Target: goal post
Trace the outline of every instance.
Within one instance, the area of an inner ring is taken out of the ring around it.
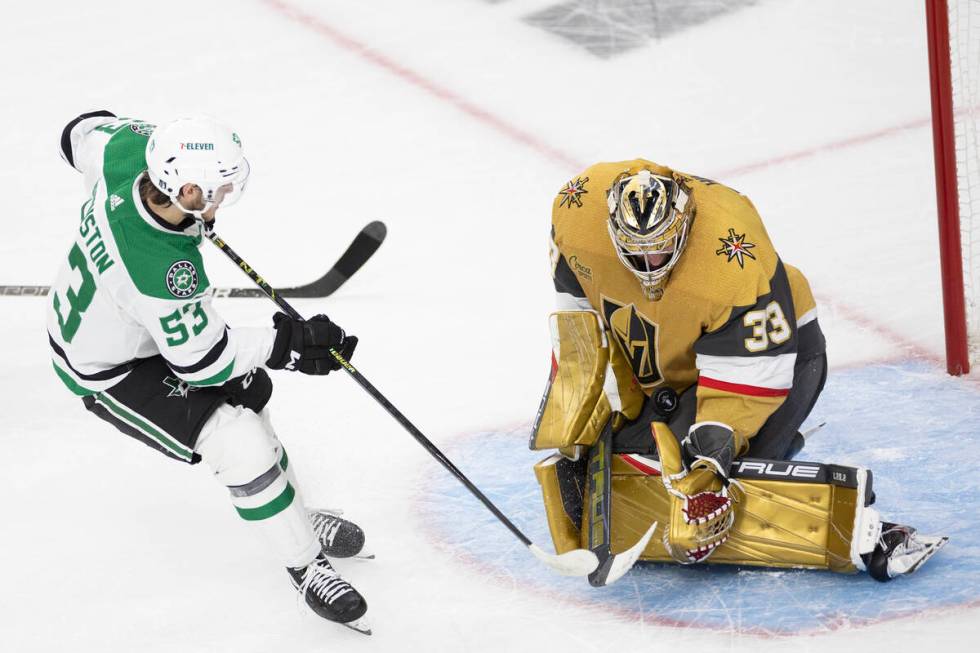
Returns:
[[[926,0],[926,8],[940,251],[947,371],[955,376],[970,373],[971,355],[976,356],[980,339],[980,198],[980,149],[977,138],[977,122],[980,115],[980,0]]]

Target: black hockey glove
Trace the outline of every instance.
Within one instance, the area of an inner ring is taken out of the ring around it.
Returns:
[[[326,315],[318,314],[307,320],[295,320],[281,312],[272,316],[277,332],[271,355],[266,364],[271,369],[284,369],[314,375],[322,375],[340,369],[340,365],[329,351],[332,347],[346,360],[350,360],[358,341],[356,336],[347,336],[342,328],[332,322]]]

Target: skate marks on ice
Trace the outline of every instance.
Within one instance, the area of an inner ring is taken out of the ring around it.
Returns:
[[[980,494],[980,481],[972,471],[980,462],[980,392],[975,384],[943,375],[938,367],[917,362],[897,365],[877,365],[833,372],[810,421],[829,421],[798,458],[863,466],[873,470],[878,509],[889,520],[910,524],[925,533],[950,535],[950,544],[917,573],[888,584],[877,583],[864,574],[843,575],[827,572],[724,567],[686,567],[642,562],[615,585],[594,589],[581,579],[561,578],[542,569],[456,481],[435,467],[416,503],[440,549],[498,582],[555,598],[556,606],[567,602],[599,608],[629,621],[761,636],[790,636],[857,627],[949,608],[980,606],[980,520],[969,499]],[[531,466],[547,454],[526,449],[529,424],[460,437],[448,447],[448,453],[485,493],[540,545],[551,550],[540,494]]]

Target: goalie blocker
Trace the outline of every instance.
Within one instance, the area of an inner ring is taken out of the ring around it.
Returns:
[[[866,571],[881,582],[915,570],[945,544],[948,538],[924,536],[907,527],[882,522],[873,505],[872,474],[868,469],[812,462],[742,459],[732,462],[729,475],[735,501],[732,516],[722,529],[707,533],[701,524],[685,518],[689,498],[675,490],[689,476],[676,438],[665,423],[652,423],[652,434],[658,445],[659,459],[626,453],[612,455],[607,497],[603,497],[603,479],[589,479],[581,452],[595,444],[606,422],[635,417],[644,400],[639,391],[608,380],[612,358],[597,316],[590,311],[557,312],[550,317],[555,348],[552,373],[531,434],[531,449],[560,449],[534,466],[542,491],[548,523],[557,553],[588,546],[592,515],[603,515],[608,521],[610,551],[625,551],[642,537],[651,523],[658,522],[661,526],[639,556],[640,560],[683,563],[704,562],[765,567],[823,569],[846,573]],[[601,502],[606,500],[609,514],[604,514]]]

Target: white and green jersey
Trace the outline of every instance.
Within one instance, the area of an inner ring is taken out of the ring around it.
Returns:
[[[76,395],[94,394],[119,383],[140,360],[160,354],[178,376],[194,386],[215,386],[264,364],[270,354],[275,335],[274,328],[229,328],[212,306],[212,291],[199,250],[203,237],[200,223],[189,218],[176,227],[151,214],[138,195],[139,180],[146,168],[145,147],[153,126],[141,121],[117,117],[103,111],[81,116],[66,127],[61,144],[63,158],[83,174],[89,199],[82,205],[74,241],[51,289],[47,325],[55,372]]]

